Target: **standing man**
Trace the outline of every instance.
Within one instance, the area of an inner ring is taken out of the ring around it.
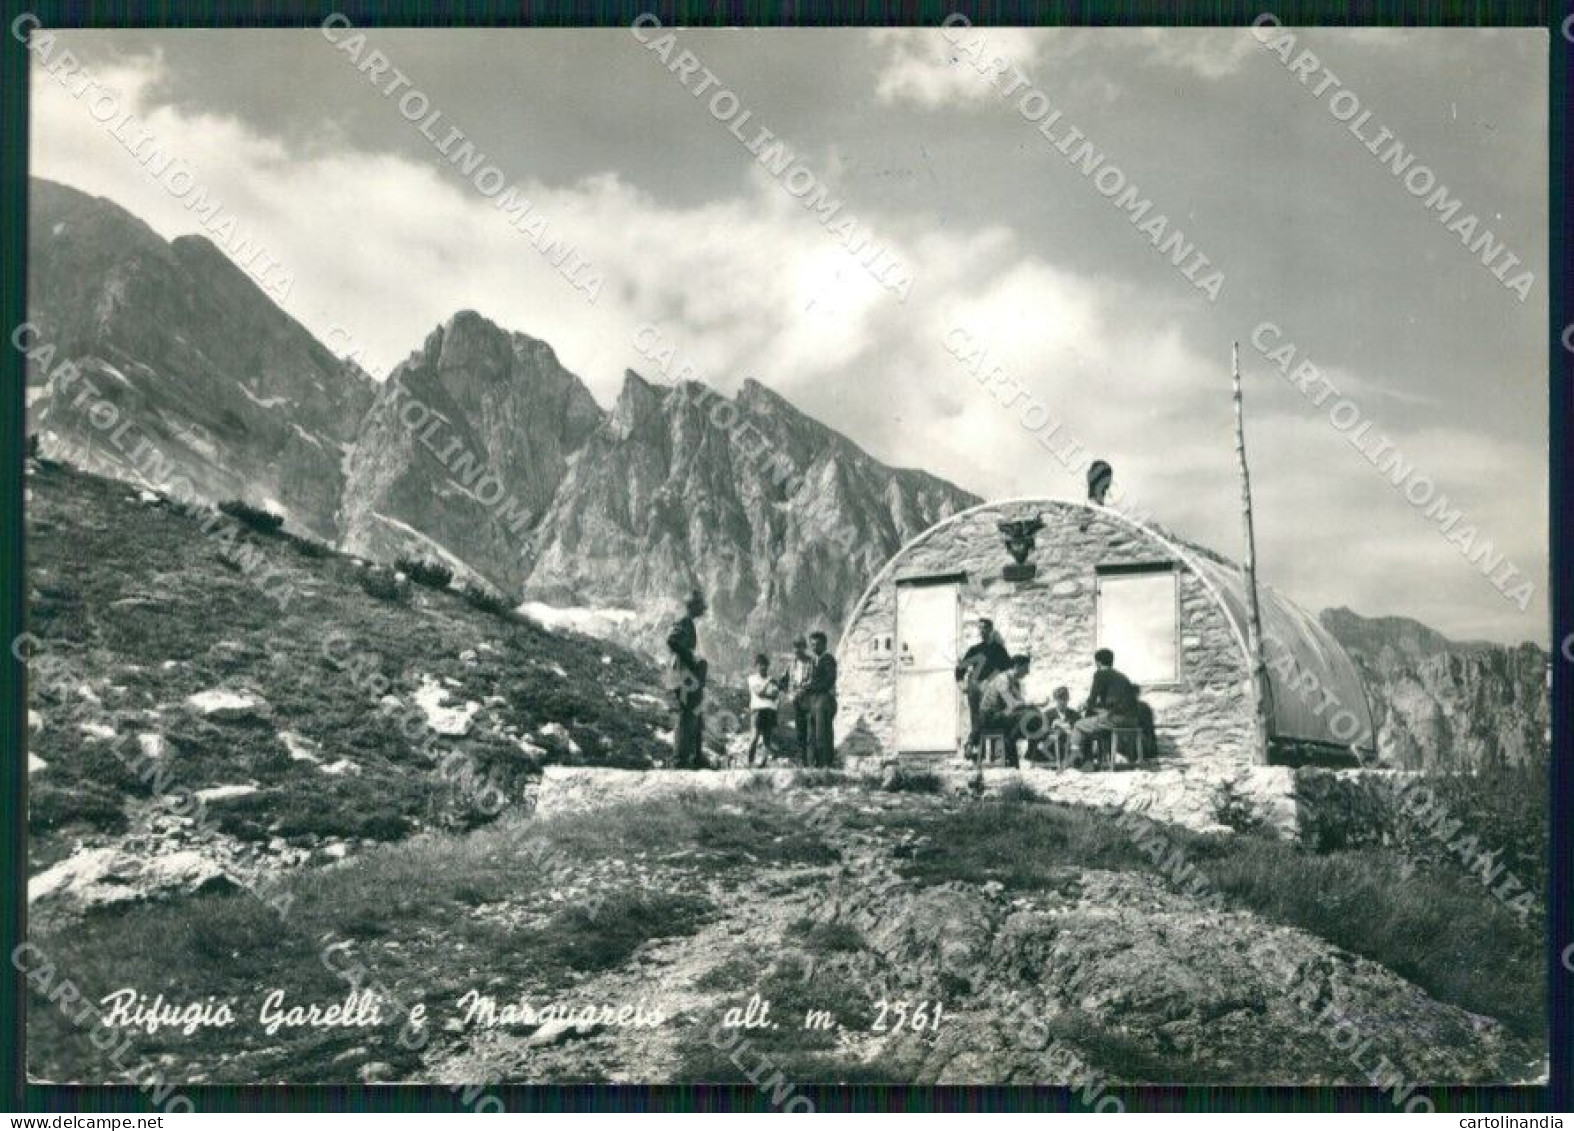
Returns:
[[[955,675],[965,694],[968,706],[970,727],[967,743],[967,753],[970,758],[977,754],[980,741],[982,718],[980,705],[983,688],[992,677],[1011,668],[1011,658],[1000,635],[996,631],[990,618],[981,618],[978,622],[979,640],[967,650],[956,667]]]
[[[1131,727],[1137,725],[1137,695],[1135,687],[1128,678],[1114,667],[1114,653],[1108,649],[1098,649],[1094,656],[1096,667],[1083,718],[1074,726],[1073,733],[1078,742],[1079,762],[1091,761],[1095,737],[1108,735],[1114,727]]]
[[[814,631],[810,636],[813,658],[811,674],[806,688],[808,703],[810,746],[810,764],[822,768],[830,768],[834,759],[834,717],[837,709],[836,688],[838,670],[835,658],[828,652],[828,639],[824,631]]]
[[[793,642],[793,654],[788,677],[788,690],[793,702],[795,737],[799,763],[808,766],[810,750],[809,739],[810,720],[807,688],[812,676],[814,661],[809,651],[808,641],[800,635]]]
[[[706,597],[698,590],[693,590],[685,602],[685,614],[675,622],[665,638],[670,653],[667,686],[672,696],[676,713],[674,740],[674,765],[681,769],[701,769],[704,763],[702,749],[703,727],[702,708],[708,665],[697,653],[698,643],[695,622],[707,612]]]

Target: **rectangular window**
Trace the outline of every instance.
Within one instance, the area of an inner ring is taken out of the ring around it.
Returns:
[[[1115,655],[1115,667],[1136,683],[1145,687],[1176,683],[1179,679],[1179,619],[1178,574],[1172,562],[1147,565],[1100,566],[1097,570],[1097,647],[1110,649]]]

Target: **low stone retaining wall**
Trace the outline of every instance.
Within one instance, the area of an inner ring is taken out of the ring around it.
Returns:
[[[1062,771],[1030,766],[1017,770],[990,767],[983,775],[985,795],[1023,786],[1045,800],[1115,812],[1132,811],[1156,821],[1202,832],[1223,833],[1254,830],[1322,849],[1380,841],[1393,823],[1394,775],[1385,772],[1254,766],[1245,768],[1181,767],[1114,773]],[[548,817],[630,802],[672,798],[685,793],[767,788],[780,791],[799,788],[805,771],[786,769],[691,771],[661,770],[642,771],[581,767],[546,766],[536,797],[535,814]],[[907,769],[901,773],[934,775],[946,791],[963,792],[972,789],[973,771],[958,764],[931,769]],[[880,788],[894,772],[889,766],[879,775],[843,774],[846,784]]]
[[[799,770],[718,770],[712,771],[654,770],[644,771],[588,767],[546,766],[537,792],[534,811],[537,816],[556,816],[628,802],[666,799],[690,792],[716,792],[756,786],[758,779],[768,779],[774,789],[790,789],[798,779]]]
[[[1114,772],[1059,772],[1035,767],[1018,771],[1021,782],[1048,800],[1106,810],[1135,812],[1152,820],[1203,832],[1230,832],[1258,828],[1278,837],[1295,838],[1298,828],[1294,791],[1294,771],[1286,767],[1206,768],[1170,768],[1154,771]]]

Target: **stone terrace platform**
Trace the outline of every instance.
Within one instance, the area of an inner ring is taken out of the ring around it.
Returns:
[[[1177,767],[1109,772],[1061,771],[1029,765],[1020,769],[985,768],[982,796],[998,795],[1002,789],[1025,787],[1042,799],[1112,812],[1135,812],[1156,821],[1202,832],[1229,834],[1253,825],[1268,835],[1324,847],[1378,840],[1391,817],[1401,776],[1390,772],[1254,766],[1234,769]],[[548,766],[536,796],[535,815],[547,817],[586,811],[614,804],[671,798],[685,793],[749,789],[792,790],[810,787],[807,777],[830,775],[836,784],[874,789],[897,788],[891,765],[879,770],[817,771],[783,768],[688,771],[666,770],[635,771],[586,767]],[[942,791],[971,794],[975,772],[960,762],[900,772],[935,776]]]

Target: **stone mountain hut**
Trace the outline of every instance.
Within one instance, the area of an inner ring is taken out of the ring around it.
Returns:
[[[840,665],[838,726],[850,755],[950,756],[958,751],[967,731],[966,704],[953,678],[958,657],[976,638],[977,619],[990,617],[1011,651],[1032,657],[1027,699],[1047,706],[1055,686],[1066,685],[1078,710],[1087,696],[1095,649],[1106,646],[1155,711],[1161,757],[1199,765],[1244,765],[1253,762],[1253,721],[1242,570],[1237,565],[1105,506],[1054,499],[1019,499],[980,505],[938,523],[896,552],[859,599],[836,649]],[[1372,744],[1373,723],[1363,685],[1351,658],[1317,620],[1271,589],[1258,585],[1265,649],[1272,689],[1270,744],[1273,760],[1357,756]],[[1010,550],[1001,523],[1026,523],[1029,538],[1018,528]]]

